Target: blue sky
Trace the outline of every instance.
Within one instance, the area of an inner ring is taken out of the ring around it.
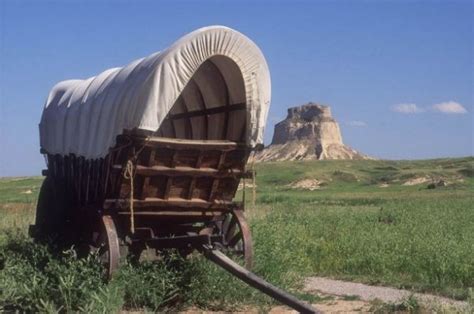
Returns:
[[[473,1],[241,1],[230,2],[218,1],[16,1],[2,0],[0,6],[0,176],[38,175],[45,164],[39,152],[38,125],[46,96],[55,83],[65,79],[90,77],[108,68],[125,65],[131,61],[163,49],[184,34],[203,26],[219,24],[235,28],[250,37],[260,46],[268,61],[272,78],[272,101],[266,133],[266,142],[270,143],[274,123],[286,116],[286,108],[311,101],[329,105],[340,124],[346,144],[375,157],[390,159],[410,159],[473,155],[473,39]]]

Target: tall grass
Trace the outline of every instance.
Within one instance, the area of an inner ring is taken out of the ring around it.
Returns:
[[[33,243],[21,232],[8,232],[0,244],[0,311],[54,312],[61,311],[69,312],[76,311],[110,313],[125,309],[133,310],[142,309],[153,311],[171,309],[176,310],[190,306],[214,309],[235,309],[242,305],[243,300],[252,304],[257,304],[263,308],[270,305],[273,301],[245,285],[201,257],[184,260],[176,254],[169,254],[169,258],[152,262],[145,261],[136,266],[124,260],[120,269],[113,279],[108,283],[102,279],[103,272],[97,256],[91,254],[86,258],[78,258],[72,249],[56,255],[46,246]]]
[[[474,180],[467,169],[472,169],[473,158],[421,161],[386,162],[382,161],[335,161],[262,164],[257,166],[257,207],[247,206],[255,247],[255,272],[273,283],[298,294],[305,276],[318,275],[407,288],[417,291],[426,291],[472,301],[472,289],[474,285],[474,219],[473,196]],[[91,312],[115,312],[122,310],[174,311],[191,306],[217,310],[234,310],[246,304],[254,304],[266,311],[273,301],[229,275],[197,254],[185,260],[170,252],[167,258],[134,265],[125,260],[116,276],[108,284],[101,278],[101,269],[95,255],[79,260],[72,249],[57,255],[46,246],[33,243],[26,235],[26,227],[33,221],[35,193],[29,194],[33,200],[21,201],[23,191],[33,182],[40,183],[40,178],[0,183],[0,188],[8,194],[1,196],[0,215],[0,310],[36,312],[76,311]],[[429,190],[424,186],[403,186],[404,180],[424,175],[437,176],[451,182],[448,186]],[[314,178],[327,183],[320,191],[292,190],[287,184],[305,178]],[[378,185],[383,181],[390,186],[382,189]]]
[[[357,208],[342,206],[316,206],[304,204],[289,211],[289,203],[278,204],[267,216],[264,223],[256,223],[253,230],[255,236],[268,244],[260,246],[257,255],[274,254],[276,267],[284,267],[298,274],[328,276],[355,280],[378,284],[387,284],[424,291],[438,292],[449,296],[463,299],[467,298],[467,289],[474,286],[474,245],[470,236],[474,233],[474,212],[471,207],[472,203],[467,199],[463,201],[449,199],[438,200],[436,209],[422,201],[393,201],[379,208]],[[278,252],[287,250],[295,254],[286,259],[278,260],[283,255]],[[271,251],[272,246],[277,252]]]

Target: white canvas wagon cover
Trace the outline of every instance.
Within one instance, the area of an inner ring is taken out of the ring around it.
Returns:
[[[242,103],[246,104],[244,115],[246,121],[244,137],[247,144],[253,146],[263,142],[263,133],[270,103],[270,78],[267,64],[261,51],[253,42],[241,33],[223,26],[212,26],[199,29],[183,37],[165,50],[135,61],[126,66],[107,70],[94,77],[82,80],[72,80],[62,81],[53,87],[46,102],[39,127],[40,131],[40,145],[47,153],[64,155],[73,154],[90,159],[100,158],[106,156],[110,148],[114,146],[117,135],[122,134],[124,130],[139,129],[151,131],[158,131],[171,109],[190,111],[198,109]],[[213,139],[213,125],[225,123],[231,138],[238,130],[232,131],[232,121],[219,121],[215,120],[206,130],[208,139]],[[195,124],[193,133],[204,132]],[[207,68],[201,66],[210,60],[214,61]],[[182,96],[185,87],[189,92]],[[178,102],[182,102],[179,107],[174,105]],[[201,104],[195,104],[197,98]],[[239,87],[243,92],[239,94]]]

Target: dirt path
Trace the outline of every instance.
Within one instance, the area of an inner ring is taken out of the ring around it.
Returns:
[[[305,291],[312,294],[316,294],[323,297],[328,296],[333,297],[333,299],[312,304],[315,308],[323,313],[368,313],[373,312],[373,300],[379,300],[385,303],[392,303],[396,304],[402,302],[412,295],[428,312],[432,311],[450,313],[468,313],[468,303],[434,295],[418,293],[412,293],[411,291],[379,286],[372,286],[364,284],[331,279],[319,277],[311,277],[306,279],[304,287]],[[297,312],[285,306],[275,306],[267,313],[274,314],[292,314]],[[205,311],[192,308],[180,313],[187,314],[222,314],[230,312],[221,312]],[[257,308],[251,306],[245,307],[231,313],[261,313]]]
[[[368,302],[362,301],[333,300],[332,300],[330,301],[326,301],[319,303],[313,305],[315,308],[323,313],[346,313],[344,314],[353,313],[369,313],[371,306]],[[183,312],[178,313],[180,314],[226,314],[230,313],[237,314],[258,314],[263,312],[255,307],[245,307],[239,310],[231,312],[215,311],[205,311],[198,309],[189,309]],[[267,314],[298,314],[298,312],[289,308],[285,306],[276,306],[271,309]]]
[[[386,287],[368,285],[359,283],[335,280],[319,277],[309,277],[305,283],[305,289],[309,292],[318,292],[324,294],[340,296],[357,296],[360,300],[367,301],[371,301],[378,299],[384,302],[393,303],[399,302],[413,295],[420,302],[427,305],[435,305],[446,306],[461,310],[465,310],[468,306],[467,302],[459,301],[443,297],[428,294],[412,293],[411,291]]]

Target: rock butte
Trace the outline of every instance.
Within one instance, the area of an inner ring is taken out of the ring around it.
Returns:
[[[339,126],[332,116],[330,107],[310,102],[301,106],[289,108],[287,117],[282,121],[275,125],[274,133],[271,145],[267,146],[264,150],[255,155],[255,161],[314,160],[337,159],[373,159],[368,156],[357,151],[343,144],[342,138]]]

